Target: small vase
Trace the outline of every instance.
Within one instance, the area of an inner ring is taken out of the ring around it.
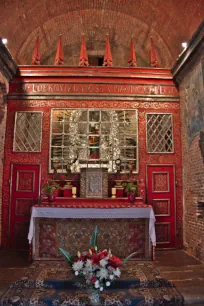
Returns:
[[[48,199],[48,203],[49,202],[51,203],[55,201],[56,195],[54,194],[49,194],[47,195]]]
[[[87,292],[88,292],[88,296],[90,301],[90,305],[96,306],[101,305],[100,302],[100,298],[99,291],[95,289],[88,289]]]
[[[135,200],[135,193],[128,193],[128,198],[129,202],[133,204]]]

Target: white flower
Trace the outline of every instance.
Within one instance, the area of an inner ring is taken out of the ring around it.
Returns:
[[[103,291],[104,288],[102,287],[100,287],[100,291]]]
[[[108,281],[107,280],[106,285],[107,287],[111,285],[112,284]]]
[[[100,286],[98,279],[94,284],[95,288],[99,288]]]
[[[115,270],[113,267],[109,266],[107,268],[112,274]]]
[[[111,281],[112,280],[114,279],[114,275],[111,274],[110,277]]]
[[[87,259],[86,264],[85,263],[86,268],[92,268],[92,261],[89,259]]]
[[[72,267],[74,271],[78,271],[82,269],[83,265],[83,261],[79,261],[75,262],[72,266]]]
[[[107,265],[108,261],[106,259],[102,259],[101,261],[100,259],[100,264],[103,268],[104,267]]]
[[[107,269],[103,268],[102,268],[97,272],[97,277],[98,277],[101,279],[99,280],[106,279],[108,278],[108,273]]]
[[[75,271],[75,272],[76,277],[79,273],[78,271]]]
[[[114,275],[118,277],[120,277],[121,273],[120,269],[118,268],[114,271]]]

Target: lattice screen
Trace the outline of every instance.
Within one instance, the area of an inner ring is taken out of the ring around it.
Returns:
[[[16,112],[15,125],[14,141],[13,146],[13,151],[18,152],[37,152],[41,151],[42,121],[42,113],[40,112]]]
[[[67,163],[77,157],[81,168],[87,167],[87,163],[91,167],[101,167],[115,170],[114,169],[114,161],[120,157],[121,163],[121,172],[128,172],[131,167],[133,172],[138,172],[138,127],[137,110],[121,110],[91,109],[53,109],[51,115],[50,168],[50,173],[56,168],[58,172],[62,171],[66,171]]]
[[[172,118],[172,114],[160,114],[156,113],[158,114],[147,114],[147,152],[150,153],[171,153],[174,151],[173,142],[173,129]]]

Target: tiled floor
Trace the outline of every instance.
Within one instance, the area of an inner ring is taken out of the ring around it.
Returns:
[[[4,251],[3,251],[0,251],[0,296],[4,293],[10,284],[22,277],[26,268],[30,265],[27,259],[28,257],[27,252]]]
[[[170,281],[172,281],[184,297],[186,305],[190,304],[191,305],[204,305],[204,263],[203,263],[191,256],[183,250],[175,250],[171,251],[158,251],[156,255],[156,261],[155,263],[162,277],[166,278]]]
[[[194,258],[182,250],[172,250],[170,251],[158,251],[156,254],[156,259],[155,264],[160,272],[161,276],[173,282],[184,297],[186,305],[191,304],[189,305],[199,306],[204,305],[204,264]],[[25,270],[29,265],[26,252],[0,251],[0,297],[3,293],[11,283],[12,283],[23,276]]]

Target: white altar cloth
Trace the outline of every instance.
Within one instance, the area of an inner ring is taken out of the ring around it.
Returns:
[[[125,219],[129,218],[133,219],[142,218],[149,218],[149,235],[153,246],[156,246],[155,222],[156,221],[153,209],[149,207],[145,208],[139,208],[141,207],[133,208],[76,208],[72,208],[50,207],[33,207],[30,222],[28,238],[30,244],[35,233],[35,225],[34,218],[55,218],[86,219]]]

